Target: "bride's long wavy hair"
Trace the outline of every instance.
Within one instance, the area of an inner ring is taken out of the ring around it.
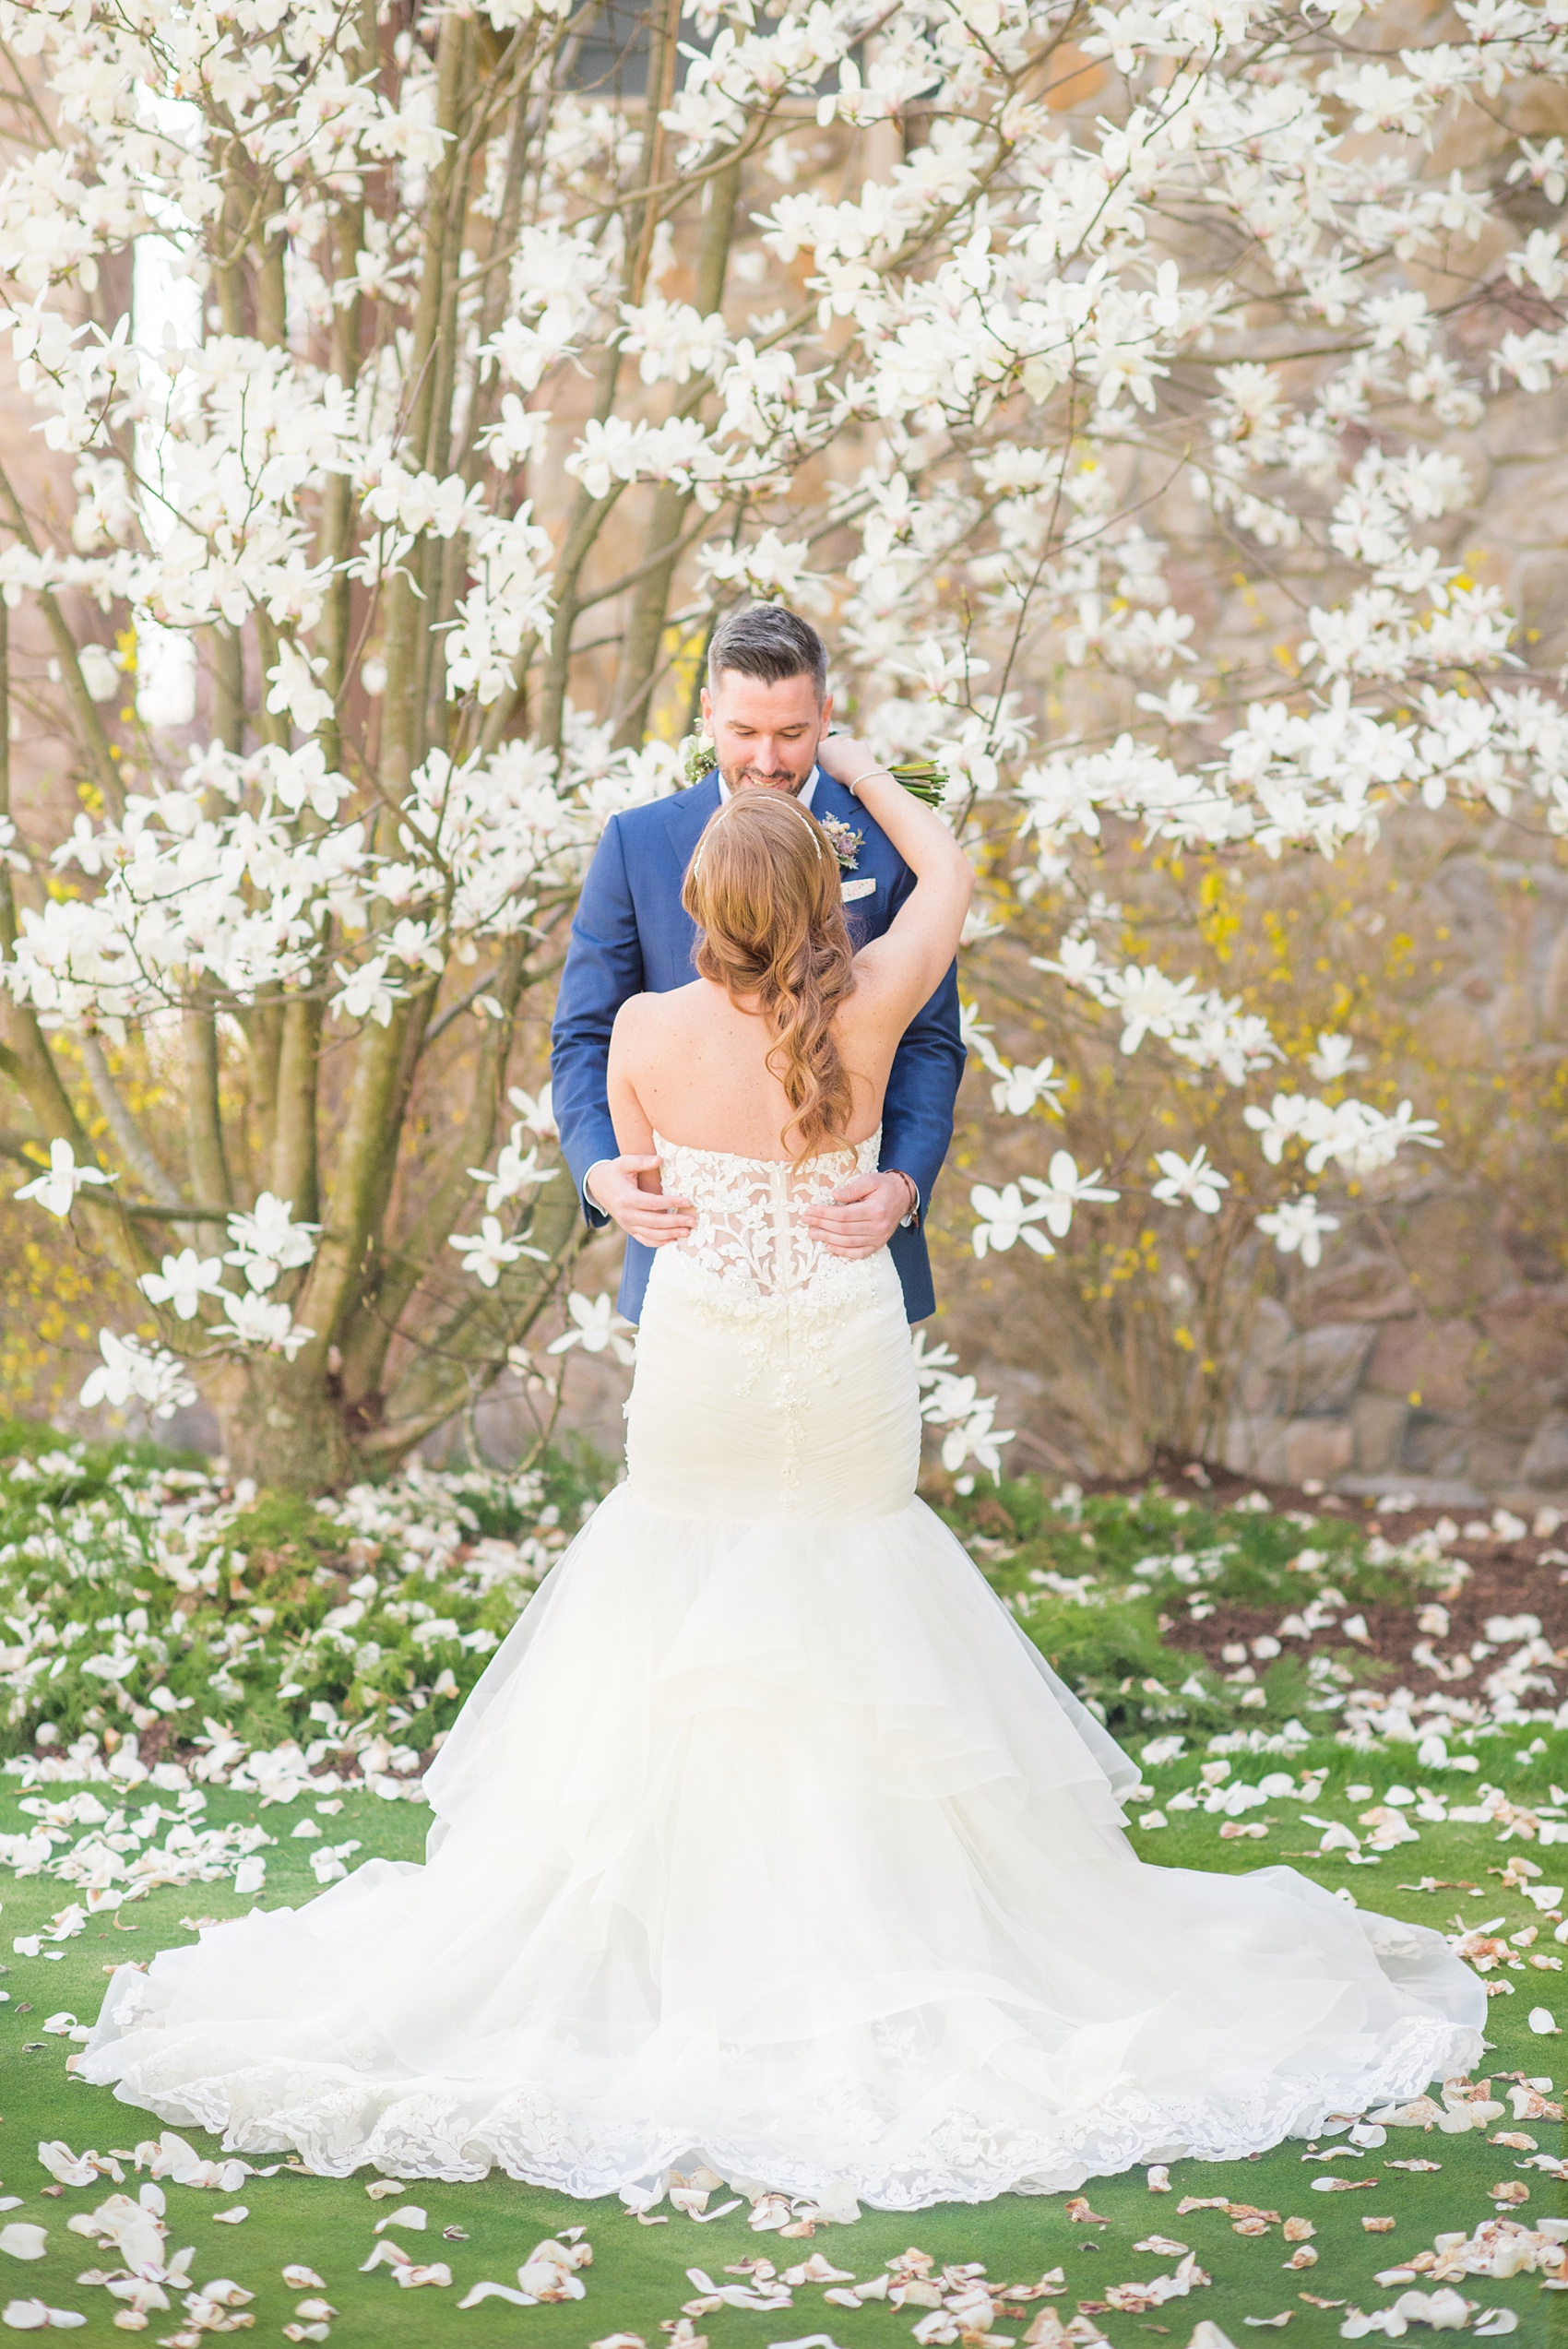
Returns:
[[[756,788],[735,794],[709,823],[683,882],[682,903],[702,932],[695,958],[697,971],[735,996],[753,997],[777,1039],[766,1061],[781,1083],[792,1112],[784,1138],[796,1135],[795,1166],[826,1146],[847,1146],[852,1103],[851,1085],[830,1025],[854,986],[852,950],[843,911],[837,854],[815,818],[792,797]]]

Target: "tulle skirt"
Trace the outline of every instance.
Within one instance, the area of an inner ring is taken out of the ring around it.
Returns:
[[[205,2126],[244,2153],[295,2148],[316,2171],[475,2179],[492,2167],[582,2197],[647,2185],[703,2161],[733,2184],[900,2209],[1069,2188],[1142,2161],[1241,2156],[1468,2067],[1479,2054],[1485,1991],[1435,1932],[1360,1912],[1286,1866],[1232,1877],[1142,1864],[1128,1846],[1117,1797],[1137,1771],[1052,1672],[942,1522],[914,1497],[909,1338],[885,1282],[837,1324],[825,1400],[820,1334],[780,1325],[769,1350],[696,1284],[672,1275],[651,1286],[632,1407],[631,1480],[610,1494],[550,1574],[495,1656],[429,1776],[435,1815],[425,1865],[373,1860],[299,1910],[257,1911],[113,1977],[78,2070],[172,2122]],[[784,1432],[778,1378],[795,1380],[793,1428]]]

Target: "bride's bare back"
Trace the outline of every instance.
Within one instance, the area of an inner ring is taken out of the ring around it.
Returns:
[[[624,1152],[650,1153],[655,1132],[668,1141],[754,1158],[786,1159],[794,1155],[784,1138],[792,1113],[783,1085],[766,1062],[775,1039],[759,1014],[736,1003],[719,985],[700,978],[683,989],[632,998],[616,1019],[609,1062],[609,1098],[619,1144]],[[872,1135],[879,1123],[887,1079],[909,1015],[857,967],[857,989],[832,1025],[850,1086],[853,1107],[845,1140],[855,1144]]]

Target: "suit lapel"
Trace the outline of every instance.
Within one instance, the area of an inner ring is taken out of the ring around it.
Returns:
[[[681,890],[689,860],[705,826],[720,803],[717,776],[710,776],[698,785],[664,801],[663,847],[667,861],[657,899],[663,962],[657,982],[657,992],[688,984],[695,975],[691,959],[696,935],[695,928],[681,903]]]

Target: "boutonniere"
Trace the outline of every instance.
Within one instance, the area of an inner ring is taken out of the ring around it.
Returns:
[[[818,820],[832,845],[841,868],[849,872],[857,870],[857,853],[864,844],[864,835],[839,820],[825,815]]]
[[[694,787],[717,766],[717,752],[712,738],[703,730],[684,738],[679,746],[678,753],[687,787]]]

